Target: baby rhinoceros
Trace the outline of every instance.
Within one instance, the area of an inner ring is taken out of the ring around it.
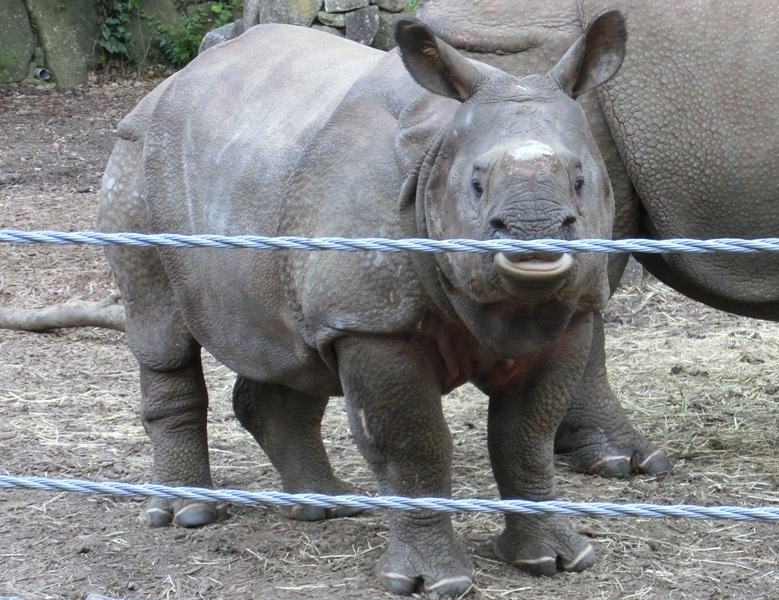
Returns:
[[[206,435],[207,396],[200,361],[201,346],[239,375],[233,398],[237,416],[269,455],[288,492],[348,493],[353,489],[332,473],[320,436],[320,421],[330,396],[345,395],[353,436],[385,495],[450,497],[452,442],[442,412],[441,395],[470,380],[489,397],[488,450],[501,497],[543,500],[553,495],[553,437],[587,359],[592,331],[591,313],[608,298],[605,255],[556,253],[511,254],[112,248],[107,252],[127,309],[127,340],[140,365],[143,422],[154,448],[154,481],[172,485],[211,486]],[[385,54],[317,31],[280,25],[257,26],[238,38],[209,50],[151,92],[124,121],[103,181],[99,222],[102,231],[408,238],[537,239],[608,238],[612,227],[613,197],[605,167],[575,97],[611,79],[623,61],[626,31],[620,12],[603,12],[549,73],[518,78],[464,58],[411,18],[400,20],[395,30],[399,49]],[[458,595],[470,588],[474,568],[454,537],[450,517],[440,512],[394,512],[389,514],[389,543],[378,567],[382,584],[400,595],[422,590]],[[594,563],[593,547],[560,516],[509,516],[495,547],[499,558],[536,574],[583,570]],[[213,506],[188,500],[153,500],[147,512],[151,525],[203,526],[219,517]],[[314,519],[345,515],[351,511],[293,507],[284,512],[291,518]]]

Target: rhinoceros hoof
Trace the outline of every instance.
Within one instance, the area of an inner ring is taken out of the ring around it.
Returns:
[[[160,499],[154,499],[149,505],[146,511],[147,521],[150,527],[163,527],[172,524],[188,528],[204,526],[215,522],[225,516],[227,511],[225,506],[199,501],[183,500],[172,502]]]
[[[552,575],[559,571],[580,572],[592,566],[595,561],[594,549],[588,541],[574,531],[564,518],[555,516],[521,517],[503,532],[496,542],[495,549],[496,554],[500,559],[534,575]]]
[[[586,460],[577,460],[575,453],[573,457],[574,468],[580,471],[607,477],[628,477],[634,474],[654,475],[668,472],[672,469],[672,465],[661,449],[656,449],[647,456],[637,451],[629,455],[612,453],[608,454],[605,448],[599,459],[589,464]]]
[[[442,548],[430,548],[430,552],[424,553],[402,544],[391,544],[390,548],[380,560],[378,571],[380,581],[388,591],[400,595],[410,595],[416,592],[435,593],[447,596],[462,596],[472,587],[473,571],[472,563],[458,546]]]
[[[626,435],[608,435],[601,430],[582,430],[574,433],[559,435],[555,443],[555,451],[562,453],[570,453],[572,469],[581,472],[608,477],[628,477],[634,474],[655,475],[670,472],[673,466],[663,451],[636,432]]]
[[[290,519],[302,521],[313,521],[354,516],[366,510],[362,508],[339,507],[327,508],[294,504],[296,505],[280,506],[279,511],[282,516]],[[334,476],[330,475],[315,481],[307,481],[305,486],[284,485],[284,491],[288,493],[312,493],[323,494],[332,496],[357,494],[357,489],[350,484]]]
[[[290,507],[282,507],[278,510],[282,516],[290,519],[302,521],[316,521],[335,518],[350,517],[362,513],[366,509],[345,507],[327,508],[299,505],[295,505]]]
[[[645,456],[641,453],[636,452],[631,457],[631,469],[633,473],[640,473],[650,475],[654,475],[664,473],[669,473],[674,467],[663,451],[659,449],[656,449]]]
[[[174,506],[174,515],[173,524],[188,528],[193,527],[199,527],[213,523],[226,516],[226,507],[204,502],[193,502],[182,506]]]
[[[622,453],[615,449],[606,446],[601,449],[595,460],[588,451],[584,457],[581,452],[574,452],[572,456],[572,462],[576,470],[590,474],[608,477],[628,477],[634,474],[640,474],[653,475],[670,472],[673,466],[661,449],[655,449],[645,455],[642,451],[634,450],[630,454]]]

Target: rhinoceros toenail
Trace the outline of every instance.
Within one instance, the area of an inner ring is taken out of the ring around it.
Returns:
[[[619,463],[623,462],[629,465],[631,464],[631,457],[618,455],[616,456],[607,456],[602,458],[598,461],[590,466],[588,470],[589,473],[596,473],[605,465],[612,463]]]
[[[217,518],[217,513],[213,505],[203,502],[198,502],[187,505],[174,513],[174,524],[186,527],[197,527],[214,522]]]
[[[153,527],[158,527],[170,525],[173,515],[173,511],[159,508],[150,508],[146,510],[146,518],[149,524]]]
[[[543,565],[549,563],[556,563],[556,557],[547,556],[535,559],[518,559],[513,562],[514,565],[520,567],[524,565],[529,566]]]
[[[639,469],[644,467],[647,464],[655,457],[662,453],[662,451],[658,449],[650,454],[643,460],[640,461],[636,459],[634,454],[634,460],[630,462],[635,465]]]
[[[438,591],[451,590],[455,591],[458,595],[466,592],[472,585],[472,577],[460,577],[444,578],[431,585],[429,585],[425,582],[423,586],[425,592],[430,593]]]
[[[380,576],[388,579],[405,582],[406,583],[416,583],[417,579],[409,577],[400,573],[392,572],[380,572]]]
[[[409,595],[413,593],[417,590],[419,582],[419,578],[412,578],[400,573],[392,572],[379,572],[379,578],[387,589],[393,593],[401,595]]]
[[[575,571],[577,566],[578,565],[583,562],[589,562],[585,559],[590,559],[590,563],[594,554],[594,548],[589,543],[586,548],[581,551],[578,555],[571,560],[567,562],[562,562],[563,569],[566,571]]]

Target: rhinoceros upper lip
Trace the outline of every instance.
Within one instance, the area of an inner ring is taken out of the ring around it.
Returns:
[[[535,253],[503,253],[507,260],[515,264],[522,263],[524,268],[544,270],[550,268],[550,263],[556,263],[564,255],[560,253],[537,252]]]
[[[567,253],[498,253],[495,257],[495,262],[499,269],[507,274],[532,280],[554,279],[566,273],[571,267],[573,263],[573,257]]]

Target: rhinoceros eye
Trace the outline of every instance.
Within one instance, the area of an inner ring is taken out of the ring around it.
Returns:
[[[481,197],[483,193],[483,187],[481,183],[477,179],[473,179],[471,183],[472,187],[477,198]]]
[[[575,191],[578,193],[581,191],[584,186],[585,181],[583,177],[579,176],[576,180],[574,186]]]

